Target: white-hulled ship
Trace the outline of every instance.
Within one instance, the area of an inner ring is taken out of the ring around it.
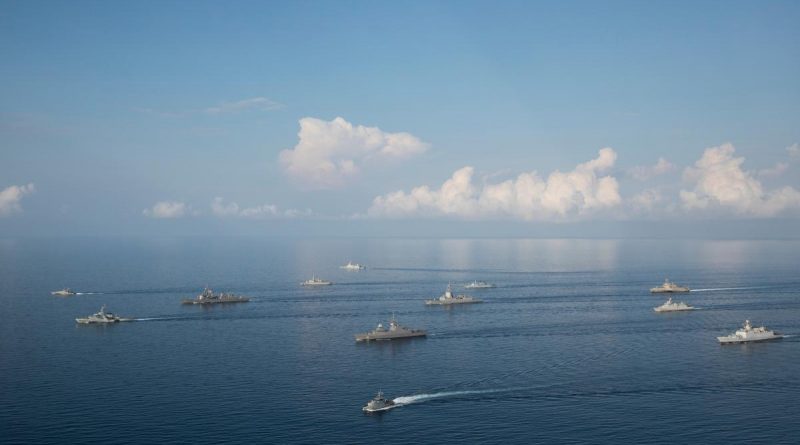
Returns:
[[[730,335],[721,337],[717,337],[718,341],[722,344],[754,342],[780,339],[784,337],[784,335],[767,329],[763,326],[753,328],[749,320],[745,320],[743,327]]]
[[[51,294],[57,296],[69,296],[76,295],[76,292],[73,291],[69,288],[64,288],[64,289],[56,291],[52,291]]]
[[[215,294],[212,290],[207,287],[205,287],[202,293],[193,299],[183,299],[181,304],[199,304],[204,305],[211,304],[234,303],[247,302],[251,301],[249,297],[233,295],[223,292]]]
[[[469,289],[482,289],[493,288],[496,286],[493,284],[482,281],[474,281],[470,283],[469,283],[464,286],[464,288]]]
[[[383,395],[383,393],[379,391],[376,396],[365,405],[361,410],[368,413],[380,412],[389,410],[397,406],[393,400],[386,399]]]
[[[425,305],[444,305],[463,304],[482,303],[482,300],[470,296],[464,295],[457,295],[453,294],[452,289],[449,283],[446,290],[439,298],[425,301]]]
[[[690,306],[683,302],[673,302],[671,297],[663,304],[653,309],[656,312],[666,312],[685,311],[689,311],[697,309],[697,308]]]
[[[354,271],[365,270],[366,266],[358,263],[354,263],[350,260],[346,265],[340,266],[340,268],[345,270]]]
[[[105,312],[105,305],[103,305],[99,312],[88,316],[84,318],[76,318],[76,322],[80,324],[104,324],[121,322],[128,321],[132,320],[128,318],[122,318],[114,314],[109,312]]]
[[[660,286],[650,289],[650,293],[679,293],[688,292],[691,290],[687,287],[681,286],[677,284],[672,282],[668,279],[665,279],[665,282]]]
[[[389,322],[389,327],[387,330],[382,324],[378,324],[377,328],[369,332],[355,335],[356,342],[379,340],[386,340],[416,337],[423,337],[427,335],[426,330],[418,329],[410,329],[400,325],[398,323],[393,315],[391,320]]]
[[[301,286],[324,286],[331,285],[334,284],[330,281],[324,280],[312,274],[312,278],[301,283]]]

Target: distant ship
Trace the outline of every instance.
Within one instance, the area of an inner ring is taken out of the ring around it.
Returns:
[[[103,305],[99,312],[88,316],[84,318],[76,318],[76,322],[80,324],[104,324],[121,322],[128,321],[132,320],[128,318],[122,318],[114,314],[109,312],[105,312],[105,305]]]
[[[203,305],[210,304],[232,303],[247,302],[251,301],[249,297],[232,295],[224,292],[216,294],[206,286],[202,293],[193,299],[183,299],[181,304],[199,304]]]
[[[376,396],[365,405],[361,410],[368,413],[380,412],[389,410],[397,406],[394,401],[384,398],[383,393],[379,391]]]
[[[366,266],[357,263],[353,263],[350,261],[345,265],[339,267],[342,269],[348,270],[352,271],[365,270]]]
[[[718,341],[722,344],[754,342],[778,339],[782,339],[785,335],[769,330],[765,326],[753,328],[749,320],[746,320],[742,328],[727,336],[717,337]]]
[[[76,295],[75,291],[74,293],[70,288],[64,288],[64,289],[56,291],[51,292],[52,295],[61,296],[67,296]]]
[[[685,311],[689,311],[697,309],[697,308],[690,306],[683,302],[673,302],[671,297],[663,304],[653,309],[656,312],[664,312]]]
[[[439,297],[440,298],[425,301],[425,305],[446,305],[461,304],[482,303],[482,300],[470,296],[464,295],[454,295],[452,292],[451,286],[449,283],[444,294]]]
[[[471,283],[469,283],[464,286],[467,289],[480,289],[493,288],[496,286],[493,284],[482,281],[474,281]]]
[[[410,329],[399,325],[393,315],[389,323],[389,327],[387,330],[382,324],[378,324],[377,328],[369,332],[355,335],[356,342],[376,340],[387,340],[403,338],[418,337],[424,337],[428,333],[424,330],[418,329]]]
[[[681,286],[676,284],[672,282],[668,279],[665,279],[665,282],[661,286],[650,289],[650,293],[679,293],[688,292],[691,290],[687,287]]]
[[[301,283],[302,286],[324,286],[331,285],[334,284],[330,281],[324,280],[315,276],[312,275],[312,278]]]

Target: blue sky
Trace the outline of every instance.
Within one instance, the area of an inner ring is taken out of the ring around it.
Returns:
[[[472,234],[501,236],[496,221],[530,234],[551,226],[570,233],[596,223],[615,235],[622,227],[651,225],[655,235],[669,232],[670,220],[701,226],[712,221],[792,236],[800,211],[800,113],[800,4],[793,2],[412,2],[0,2],[0,231],[9,235],[209,233],[357,233],[392,234],[412,226],[428,234],[454,224]]]

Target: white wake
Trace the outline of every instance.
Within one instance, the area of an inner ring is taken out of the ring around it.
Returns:
[[[466,395],[486,394],[493,393],[506,392],[519,390],[521,388],[506,388],[504,389],[472,390],[444,392],[397,397],[392,401],[397,405],[405,405],[424,402],[429,400]]]
[[[691,289],[690,292],[703,292],[716,291],[733,290],[737,290],[756,289],[763,288],[763,286],[759,286],[761,287],[740,287],[718,288],[696,289]]]

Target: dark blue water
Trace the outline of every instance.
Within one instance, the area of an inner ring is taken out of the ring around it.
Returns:
[[[148,443],[174,441],[188,443],[454,443],[796,443],[800,434],[800,335],[775,342],[721,347],[713,337],[733,332],[745,318],[789,334],[800,334],[800,241],[443,240],[371,239],[297,240],[187,238],[183,239],[74,239],[28,240],[0,239],[0,441],[34,443]],[[429,329],[428,339],[356,345],[352,336],[388,319],[393,311],[406,326]],[[495,282],[498,288],[472,292],[486,304],[452,308],[426,307],[422,300],[440,295],[448,281],[463,283],[475,279]],[[664,301],[646,291],[667,276],[700,291],[678,297],[704,309],[690,313],[656,314],[651,309]],[[253,296],[251,303],[206,308],[180,305],[180,299],[196,295],[204,286]],[[143,320],[110,326],[76,326],[73,318],[95,312],[104,303],[110,311]],[[360,407],[379,390],[410,403],[378,416],[363,415]],[[314,273],[337,283],[329,288],[303,289],[297,284]],[[48,293],[66,286],[87,294],[60,299]],[[368,264],[366,272],[348,272],[337,268],[349,260]]]

